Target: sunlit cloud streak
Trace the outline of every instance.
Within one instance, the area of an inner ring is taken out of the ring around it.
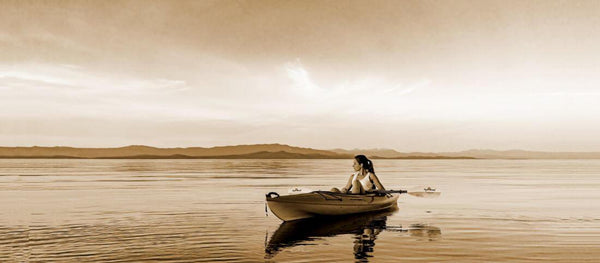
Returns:
[[[399,100],[403,96],[407,96],[419,89],[427,87],[432,81],[424,80],[408,85],[404,85],[392,82],[380,76],[358,76],[351,79],[340,81],[329,87],[324,87],[318,84],[312,79],[310,74],[299,61],[288,63],[284,66],[288,77],[291,80],[293,89],[291,89],[298,99],[296,103],[301,103],[308,106],[305,111],[298,111],[303,113],[320,114],[335,112],[336,115],[353,114],[363,114],[386,115],[395,114],[402,110],[405,105],[402,105]]]

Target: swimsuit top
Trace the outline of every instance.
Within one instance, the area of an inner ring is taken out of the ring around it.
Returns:
[[[362,185],[364,190],[370,190],[374,188],[374,186],[371,180],[370,179],[370,173],[367,173],[363,179],[359,180],[359,181]],[[357,178],[359,173],[358,172],[354,174],[354,176],[353,181],[358,179]]]

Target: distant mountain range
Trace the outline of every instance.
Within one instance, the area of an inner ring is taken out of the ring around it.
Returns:
[[[341,154],[347,154],[349,155],[362,154],[376,158],[402,159],[406,158],[411,159],[428,159],[432,158],[434,159],[457,158],[462,159],[466,158],[483,159],[600,159],[600,152],[547,152],[537,151],[515,150],[508,150],[504,151],[481,149],[475,149],[457,152],[438,152],[434,153],[430,152],[409,152],[405,153],[396,151],[391,149],[357,149],[351,150],[335,149],[331,151]]]
[[[200,147],[178,148],[160,148],[138,145],[115,148],[85,148],[63,147],[0,147],[0,158],[69,158],[92,159],[344,159],[351,158],[357,154],[363,154],[374,159],[600,159],[600,152],[547,152],[516,150],[503,151],[487,150],[472,150],[457,152],[442,152],[438,153],[422,152],[414,152],[404,153],[389,149],[362,149],[346,150],[342,149],[322,150],[297,147],[280,144],[256,144],[252,145],[223,146],[206,148]]]

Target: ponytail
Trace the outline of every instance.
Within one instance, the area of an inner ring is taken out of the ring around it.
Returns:
[[[368,171],[374,174],[375,174],[374,167],[372,161],[368,159],[369,167]]]
[[[374,167],[372,161],[368,159],[365,155],[357,155],[354,157],[358,163],[362,165],[363,169],[364,169],[368,172],[375,174]]]

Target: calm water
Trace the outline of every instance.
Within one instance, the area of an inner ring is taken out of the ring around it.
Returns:
[[[201,262],[206,261],[249,262],[326,262],[337,261],[406,262],[453,261],[470,262],[493,261],[530,262],[597,262],[600,255],[600,160],[374,160],[377,174],[388,189],[416,189],[426,186],[437,188],[443,194],[435,200],[401,195],[398,211],[339,219],[304,221],[284,224],[271,214],[265,216],[264,194],[271,191],[286,193],[291,186],[301,186],[316,190],[343,186],[352,169],[352,160],[6,160],[0,160],[0,261],[25,262],[47,261],[74,262],[96,261],[111,262],[146,261]]]

